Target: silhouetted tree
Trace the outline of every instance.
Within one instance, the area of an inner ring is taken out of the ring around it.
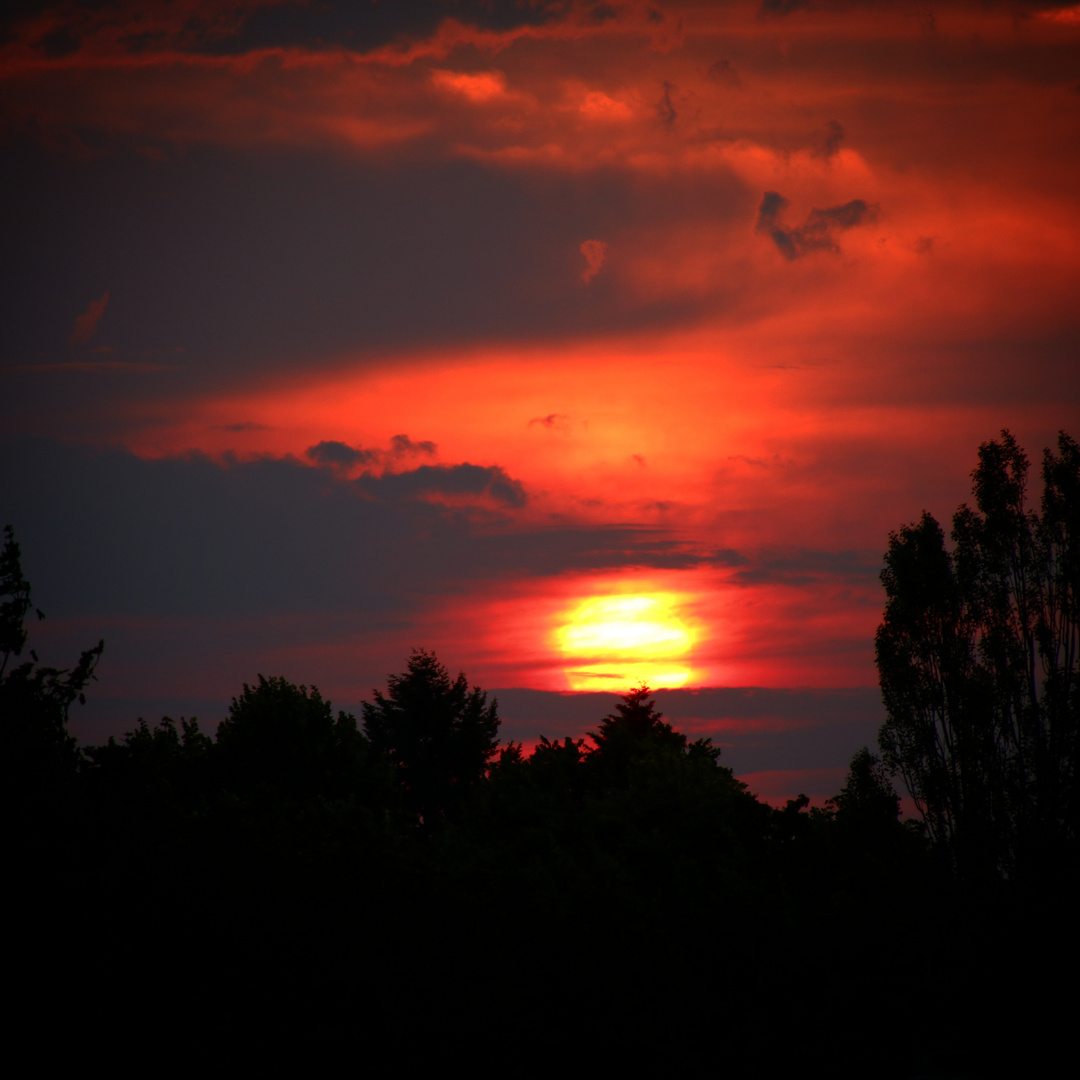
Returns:
[[[139,832],[168,831],[179,817],[200,809],[199,800],[207,795],[212,785],[211,762],[215,749],[213,741],[199,730],[197,719],[181,718],[179,728],[171,718],[165,716],[153,729],[141,717],[136,728],[118,739],[111,736],[105,746],[89,746],[84,749],[86,782],[89,794],[98,811],[114,820],[132,817]]]
[[[22,571],[21,552],[8,525],[0,558],[0,787],[4,799],[3,834],[5,871],[9,886],[5,891],[4,925],[10,981],[22,988],[27,1001],[46,991],[33,989],[39,972],[60,972],[59,980],[70,986],[64,966],[77,951],[68,932],[73,905],[84,907],[82,891],[89,867],[84,844],[87,832],[80,802],[81,754],[67,727],[70,705],[83,699],[84,688],[91,681],[104,644],[83,652],[75,667],[64,670],[42,665],[31,648],[28,659],[20,660],[29,640],[25,620],[33,609],[31,588]]]
[[[655,708],[655,702],[650,697],[652,690],[643,684],[623,694],[614,712],[603,718],[597,731],[588,733],[595,745],[589,756],[593,767],[603,772],[610,778],[625,782],[630,762],[644,755],[660,753],[687,755],[714,763],[720,755],[720,749],[714,746],[710,739],[698,739],[691,743],[685,735],[675,730]]]
[[[686,745],[686,737],[672,728],[655,708],[655,701],[650,699],[651,689],[643,683],[622,695],[614,713],[609,714],[601,720],[598,731],[588,733],[600,749],[624,736],[637,741],[647,741],[656,745],[684,749]]]
[[[405,673],[389,676],[387,696],[374,689],[374,703],[363,703],[363,728],[373,746],[397,766],[410,803],[428,824],[459,801],[467,790],[482,780],[498,746],[499,721],[496,700],[487,703],[487,694],[478,687],[469,687],[464,672],[453,679],[434,654],[419,648],[412,653]]]
[[[83,651],[74,668],[60,669],[41,665],[34,650],[29,650],[30,659],[9,668],[12,660],[21,657],[29,635],[24,621],[32,608],[30,584],[23,575],[20,550],[10,525],[5,528],[5,542],[0,557],[0,659],[0,722],[5,744],[4,763],[4,786],[18,804],[47,802],[55,798],[57,787],[69,782],[78,765],[79,755],[75,741],[67,729],[70,706],[76,701],[85,702],[84,689],[92,679],[105,644]],[[45,618],[41,610],[33,609],[39,619]]]
[[[317,687],[297,686],[280,677],[267,678],[259,674],[257,686],[244,685],[241,695],[232,699],[228,718],[219,725],[217,733],[217,757],[225,783],[243,792],[268,791],[278,797],[343,799],[359,794],[369,771],[370,744],[358,729],[355,717],[340,710],[335,719],[330,702],[323,699]]]
[[[830,837],[838,863],[831,868],[832,874],[857,874],[867,887],[902,864],[906,865],[920,858],[924,845],[924,826],[915,820],[902,821],[900,798],[892,784],[888,769],[881,759],[864,746],[852,757],[845,782],[840,792],[828,800],[823,808],[811,811],[811,818],[828,819]]]
[[[953,552],[946,548],[942,530],[931,514],[891,535],[882,576],[887,595],[884,621],[877,631],[876,658],[888,718],[878,737],[886,765],[901,775],[923,816],[932,839],[947,845],[964,872],[1013,874],[1075,858],[1078,805],[1077,759],[1080,752],[1080,446],[1062,431],[1056,453],[1044,451],[1041,515],[1026,505],[1028,459],[1007,430],[999,440],[982,444],[972,477],[976,509],[963,504],[953,517]]]
[[[84,754],[92,766],[89,770],[90,775],[108,778],[94,782],[96,786],[107,785],[125,800],[142,800],[147,796],[172,798],[179,790],[191,787],[193,770],[205,773],[208,760],[214,749],[213,741],[199,730],[197,719],[181,718],[180,727],[169,717],[165,717],[152,729],[141,717],[136,728],[118,740],[110,735],[107,745],[86,747]]]
[[[879,758],[864,746],[852,758],[845,784],[839,793],[826,803],[839,820],[858,820],[895,824],[900,815],[900,800],[893,786],[886,768]]]
[[[208,875],[201,872],[214,845],[207,839],[215,834],[210,811],[215,798],[211,761],[215,748],[211,739],[199,731],[197,721],[182,719],[178,727],[168,716],[153,728],[140,718],[138,726],[120,738],[110,737],[106,745],[84,747],[81,774],[81,809],[91,823],[91,850],[103,908],[123,906],[135,895],[158,894],[178,903],[189,898]],[[220,884],[220,873],[211,876]]]

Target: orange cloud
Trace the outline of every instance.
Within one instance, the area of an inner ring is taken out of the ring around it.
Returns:
[[[615,99],[600,91],[586,91],[577,105],[578,112],[587,119],[593,121],[627,121],[633,119],[635,111],[624,101]]]
[[[506,77],[499,71],[469,73],[457,72],[439,69],[434,69],[431,75],[432,82],[437,88],[461,95],[472,103],[481,104],[506,95]]]

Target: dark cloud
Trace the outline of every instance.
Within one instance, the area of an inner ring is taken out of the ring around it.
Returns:
[[[684,569],[701,561],[693,551],[654,528],[630,526],[524,528],[506,516],[526,502],[524,487],[498,466],[430,466],[351,481],[335,472],[293,458],[211,459],[201,454],[146,460],[120,449],[95,450],[44,439],[0,440],[0,525],[12,523],[27,558],[26,568],[42,608],[57,615],[78,613],[237,617],[259,612],[408,612],[415,597],[452,591],[461,580],[505,576],[536,576],[631,567]],[[430,501],[446,497],[494,503],[507,520],[477,526],[468,511]]]
[[[767,231],[774,227],[780,216],[789,205],[788,201],[776,192],[766,191],[759,206],[758,217],[755,227],[757,231]]]
[[[766,191],[760,204],[755,230],[769,236],[785,258],[792,260],[816,251],[840,251],[836,237],[840,232],[876,219],[880,208],[859,198],[842,205],[821,209],[813,208],[801,226],[788,227],[780,219],[789,204],[779,193]]]
[[[165,616],[237,616],[258,612],[328,611],[349,608],[362,612],[409,610],[411,596],[440,590],[464,573],[474,573],[482,562],[469,521],[461,513],[425,502],[421,496],[439,485],[476,488],[457,476],[412,480],[406,475],[370,479],[365,494],[343,477],[292,458],[214,461],[200,454],[146,461],[122,450],[95,450],[37,439],[0,444],[0,504],[24,545],[32,580],[56,610]],[[514,499],[513,481],[502,473],[482,477],[487,486],[507,485]]]
[[[517,509],[526,505],[527,496],[523,485],[497,466],[482,466],[463,463],[455,465],[422,465],[412,470],[378,473],[366,472],[351,483],[367,497],[382,502],[439,497],[488,499],[506,508]],[[405,433],[393,436],[390,451],[352,447],[341,441],[326,440],[307,449],[306,456],[318,465],[350,469],[360,466],[377,465],[418,454],[434,454],[437,448],[432,441],[413,442]]]
[[[531,576],[541,576],[597,569],[658,569],[681,570],[698,566],[702,560],[692,546],[669,537],[665,529],[634,525],[604,525],[591,527],[565,526],[517,534],[507,543],[509,538],[501,537],[491,542],[487,555],[493,567],[512,566],[520,573]]]
[[[864,551],[830,551],[801,549],[779,551],[765,550],[752,557],[731,549],[718,549],[709,560],[719,566],[739,568],[730,580],[732,584],[748,586],[767,584],[778,584],[797,587],[820,582],[829,579],[847,584],[870,585],[877,581],[882,566],[879,553]]]
[[[66,28],[62,28],[45,35],[34,44],[50,59],[57,59],[72,55],[80,49],[81,39],[77,34]]]
[[[123,20],[134,29],[119,39],[132,52],[167,49],[216,55],[235,55],[258,49],[297,46],[314,49],[345,48],[364,52],[391,44],[430,37],[445,19],[451,18],[483,30],[504,31],[523,26],[540,26],[565,16],[572,5],[567,2],[521,3],[516,0],[411,0],[407,3],[361,2],[354,0],[321,0],[316,5],[303,0],[263,3],[252,2],[224,5],[213,1],[175,5],[147,0],[121,0],[110,3],[40,3],[12,0],[11,9],[0,23],[0,32],[10,39],[24,26],[33,29],[37,17],[46,12],[56,26],[34,43],[49,58],[64,58],[78,50],[82,37],[112,27]],[[586,14],[589,21],[602,22],[616,13],[605,4]]]
[[[672,297],[630,302],[618,289],[583,292],[566,259],[588,237],[615,235],[629,219],[660,227],[694,205],[720,203],[730,224],[752,212],[753,195],[733,176],[646,183],[613,174],[528,177],[463,161],[371,168],[340,157],[273,151],[243,152],[193,145],[182,157],[154,163],[134,153],[115,152],[71,168],[71,163],[27,142],[10,148],[1,183],[6,203],[21,208],[6,224],[0,252],[0,293],[6,298],[5,357],[66,354],[73,316],[108,285],[125,303],[108,309],[109,342],[128,357],[183,348],[185,380],[218,383],[243,370],[270,370],[329,356],[358,358],[389,348],[415,350],[468,341],[545,340],[570,333],[628,332],[681,322],[697,312],[701,299]],[[0,394],[0,428],[11,398]],[[164,391],[175,400],[177,382]],[[55,398],[42,406],[55,414]]]
[[[560,575],[569,572],[634,568],[684,570],[707,562],[734,570],[732,584],[874,583],[881,565],[878,552],[791,549],[744,553],[723,547],[708,554],[654,526],[630,525],[528,527],[514,521],[513,512],[528,503],[525,487],[498,466],[435,465],[349,480],[342,474],[292,458],[212,459],[199,454],[145,461],[121,449],[95,450],[37,438],[0,442],[0,524],[13,523],[36,570],[31,580],[44,583],[43,607],[67,604],[69,611],[157,614],[242,614],[261,610],[321,611],[356,605],[408,609],[409,596],[453,590],[457,581],[480,577]],[[469,504],[493,506],[504,518],[474,523]]]
[[[247,422],[240,422],[222,425],[217,426],[216,430],[222,430],[234,433],[269,430],[268,425],[256,422],[251,421]]]
[[[321,442],[307,449],[306,456],[319,465],[341,466],[346,468],[375,463],[383,456],[377,451],[351,447],[343,442],[330,440]]]
[[[566,8],[564,4],[522,5],[510,0],[412,0],[408,3],[376,3],[358,4],[349,0],[324,0],[318,4],[293,3],[261,9],[251,14],[231,37],[206,46],[216,52],[238,53],[256,48],[301,44],[311,47],[339,46],[364,51],[399,41],[428,38],[445,18],[454,18],[467,24],[490,30],[506,30],[525,25],[540,25],[560,16]]]
[[[430,440],[413,441],[406,433],[392,436],[388,450],[354,447],[339,441],[323,441],[307,449],[305,455],[319,465],[348,469],[362,466],[391,465],[404,458],[435,454],[438,446]]]
[[[527,503],[527,496],[523,485],[497,466],[483,466],[464,463],[456,465],[422,465],[415,469],[398,473],[385,473],[380,476],[365,474],[352,482],[369,496],[382,500],[418,499],[433,496],[466,497],[470,496],[487,498],[507,508],[521,508]]]
[[[711,561],[718,565],[727,567],[744,566],[749,564],[751,560],[734,549],[718,549],[712,554]]]
[[[671,100],[671,93],[674,89],[674,86],[666,80],[663,84],[663,93],[661,98],[656,107],[658,115],[665,126],[670,128],[674,123],[677,118],[678,114]]]
[[[395,457],[418,455],[434,455],[437,451],[437,445],[430,440],[412,441],[406,433],[392,436],[390,454]]]

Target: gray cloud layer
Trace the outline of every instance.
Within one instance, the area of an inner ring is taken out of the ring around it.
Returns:
[[[629,525],[525,527],[513,516],[529,499],[523,485],[497,465],[428,465],[350,479],[339,470],[290,458],[214,461],[201,454],[145,461],[122,449],[99,450],[30,438],[0,442],[0,524],[14,524],[43,603],[69,613],[241,615],[253,611],[327,611],[361,607],[385,610],[408,607],[409,598],[455,590],[463,580],[511,575],[542,576],[577,571],[637,567],[684,569],[707,563],[732,570],[731,585],[801,585],[824,580],[853,584],[872,584],[880,570],[880,552],[795,549],[741,552],[728,548],[700,550],[653,526]],[[367,452],[325,441],[313,448],[316,461],[366,462]]]
[[[130,613],[165,615],[238,615],[255,611],[323,611],[362,608],[407,609],[409,597],[458,589],[462,580],[506,574],[545,575],[571,570],[629,566],[678,567],[696,564],[698,557],[656,529],[632,526],[516,528],[511,514],[527,502],[525,487],[499,467],[470,464],[432,466],[349,479],[335,471],[289,458],[216,462],[201,454],[147,461],[121,449],[95,450],[41,439],[0,442],[0,517],[14,525],[42,604],[63,612]],[[427,500],[448,498],[481,506],[482,528],[470,506],[445,506]]]
[[[578,275],[582,237],[615,234],[629,218],[647,225],[670,220],[685,204],[718,207],[725,221],[743,221],[753,213],[753,195],[734,177],[632,185],[621,175],[523,177],[459,161],[369,169],[326,155],[264,150],[249,154],[196,145],[179,158],[155,163],[123,150],[73,165],[27,141],[13,146],[0,186],[7,202],[21,210],[8,224],[0,259],[0,287],[6,300],[3,364],[69,359],[68,338],[73,321],[90,301],[109,290],[108,334],[98,336],[124,359],[152,359],[178,365],[181,371],[161,391],[174,399],[179,385],[216,383],[239,371],[270,370],[311,358],[467,340],[533,339],[671,324],[697,310],[697,300],[631,302],[612,286],[582,292]],[[27,384],[19,389],[24,402],[45,391]]]

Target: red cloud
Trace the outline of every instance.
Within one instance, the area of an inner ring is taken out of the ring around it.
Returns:
[[[466,73],[437,69],[432,72],[431,81],[437,88],[461,95],[472,103],[483,103],[504,96],[506,92],[506,82],[504,74],[497,71]]]

